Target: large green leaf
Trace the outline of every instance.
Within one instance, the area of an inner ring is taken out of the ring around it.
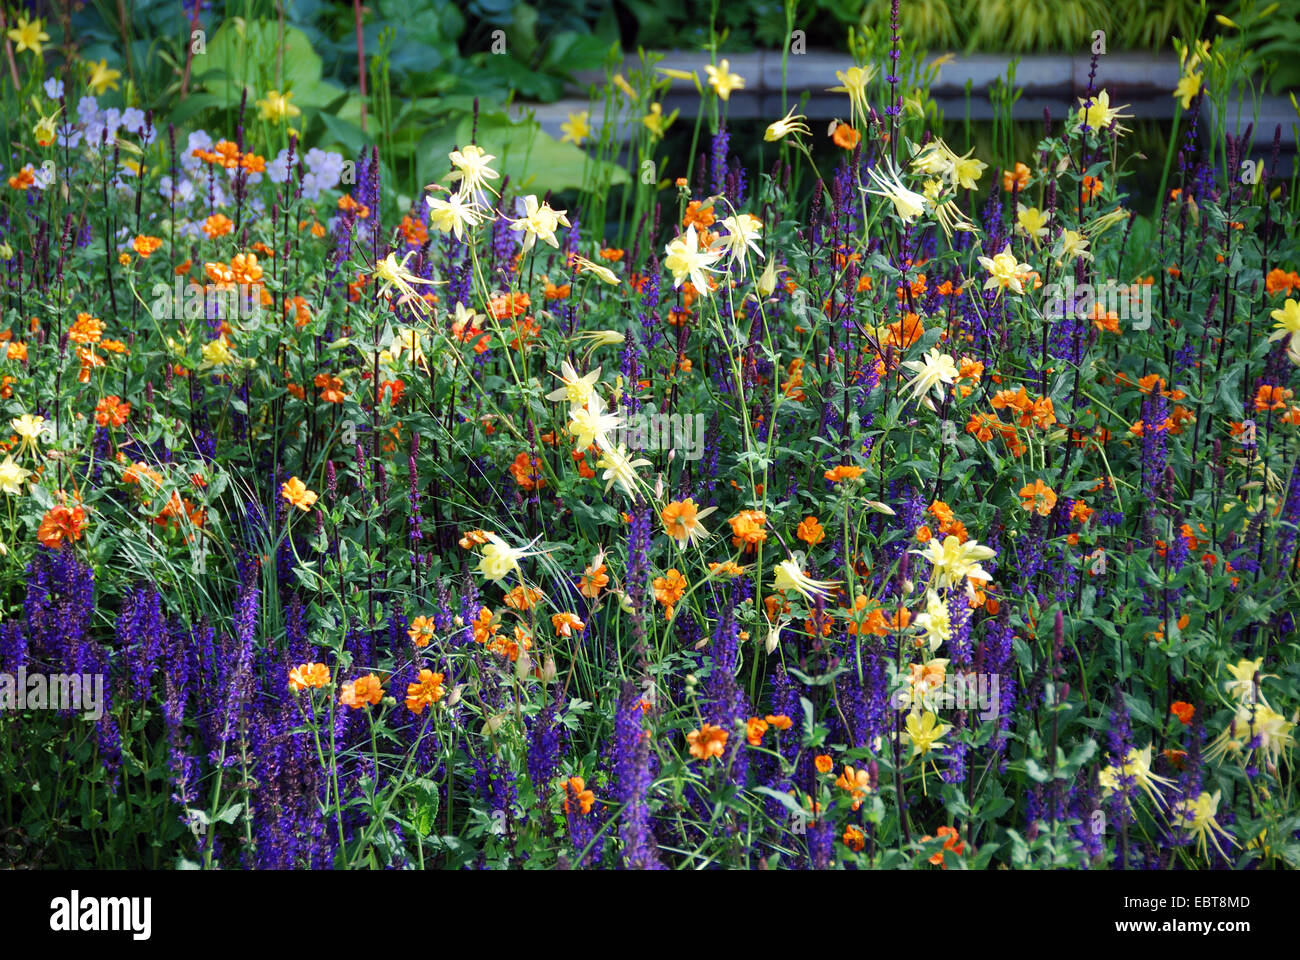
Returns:
[[[207,45],[206,52],[194,57],[194,74],[207,90],[231,106],[236,105],[244,88],[249,90],[250,104],[271,89],[293,93],[293,104],[301,108],[321,108],[341,93],[338,87],[321,79],[322,62],[304,33],[293,27],[284,27],[282,52],[278,53],[281,27],[273,21],[262,19],[250,21],[235,17],[225,20]]]

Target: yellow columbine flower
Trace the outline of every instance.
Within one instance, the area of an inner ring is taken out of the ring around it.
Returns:
[[[980,561],[991,558],[997,554],[993,549],[980,545],[974,540],[961,541],[955,535],[947,535],[941,544],[936,538],[932,538],[923,551],[913,552],[930,562],[933,568],[934,586],[940,589],[953,586],[959,586],[966,580],[991,580],[991,575],[979,565]]]
[[[1264,702],[1256,687],[1254,680],[1255,674],[1259,672],[1263,661],[1262,657],[1253,660],[1241,659],[1236,665],[1227,667],[1228,673],[1234,678],[1225,684],[1225,691],[1242,703],[1259,702]],[[1260,674],[1260,681],[1267,677],[1276,677],[1272,674]]]
[[[546,202],[539,204],[536,195],[529,195],[524,198],[525,216],[510,223],[510,230],[525,232],[522,248],[523,252],[531,250],[538,239],[558,249],[559,245],[555,233],[559,225],[571,226],[566,217],[567,210],[555,210]]]
[[[564,360],[561,365],[561,374],[553,374],[560,379],[563,386],[546,395],[545,399],[557,402],[566,401],[575,409],[586,406],[595,394],[595,385],[599,379],[601,370],[599,366],[587,374],[581,376],[568,361]]]
[[[1198,838],[1198,851],[1204,856],[1208,856],[1207,837],[1212,842],[1219,853],[1226,858],[1227,854],[1218,840],[1220,836],[1227,840],[1230,846],[1236,846],[1234,839],[1215,820],[1222,792],[1216,791],[1213,795],[1203,791],[1196,800],[1187,799],[1174,807],[1171,819]]]
[[[500,174],[488,165],[496,159],[495,155],[489,155],[480,147],[470,144],[461,149],[449,152],[449,159],[454,169],[446,179],[462,182],[459,191],[462,195],[472,196],[482,190],[487,190],[495,194],[496,190],[489,185],[486,181],[499,178]]]
[[[569,113],[567,121],[561,123],[560,127],[563,132],[562,142],[570,142],[577,146],[581,146],[585,140],[591,136],[592,130],[589,121],[590,115],[588,110],[573,113]]]
[[[862,188],[866,193],[883,197],[891,201],[898,216],[906,223],[911,223],[925,211],[926,198],[922,195],[910,190],[903,185],[898,171],[891,166],[887,160],[883,162],[884,173],[875,166],[868,168],[868,176],[878,188],[874,190]]]
[[[761,260],[765,257],[757,243],[763,226],[761,221],[749,214],[739,214],[723,219],[720,224],[729,232],[722,241],[725,248],[739,265],[742,277],[746,271],[745,255],[750,251]]]
[[[932,348],[919,360],[908,361],[902,365],[918,374],[910,383],[913,398],[921,398],[931,390],[938,388],[942,397],[942,389],[938,386],[942,383],[952,384],[956,381],[959,371],[954,359],[950,356],[942,353],[936,348]]]
[[[666,246],[664,265],[673,275],[675,289],[688,279],[700,296],[708,296],[710,292],[706,277],[706,271],[712,271],[712,266],[722,254],[699,249],[698,236],[693,223],[684,236],[678,236]]]
[[[218,339],[207,342],[202,348],[203,361],[200,365],[200,369],[210,369],[236,365],[239,359],[226,336],[222,335]]]
[[[831,588],[836,585],[836,581],[821,581],[810,578],[802,572],[798,563],[794,558],[789,558],[778,564],[774,573],[774,585],[777,590],[794,590],[810,602],[815,598],[829,599],[831,595]]]
[[[1257,740],[1257,747],[1269,763],[1276,764],[1282,752],[1293,744],[1293,732],[1295,725],[1263,702],[1257,704],[1241,703],[1225,730],[1216,738],[1206,752],[1206,758],[1217,762],[1229,752],[1238,753]]]
[[[88,81],[89,89],[97,96],[102,94],[108,89],[119,90],[118,81],[122,73],[118,70],[108,68],[106,60],[102,60],[91,65],[92,71]]]
[[[390,252],[385,259],[376,264],[371,276],[381,282],[379,292],[381,296],[396,288],[401,295],[398,302],[409,304],[420,312],[427,313],[431,308],[425,299],[416,291],[414,284],[424,284],[429,285],[446,282],[430,280],[418,277],[406,269],[406,264],[415,251],[411,250],[398,263],[395,253]]]
[[[743,89],[745,82],[744,78],[729,71],[729,60],[723,59],[718,66],[710,65],[705,66],[709,84],[721,100],[728,101],[731,93],[735,90]]]
[[[260,116],[263,121],[278,123],[288,118],[301,116],[301,109],[289,102],[294,93],[290,91],[282,94],[276,90],[270,90],[256,104],[260,109]]]
[[[638,486],[642,483],[635,473],[636,468],[649,465],[651,461],[644,459],[631,460],[627,457],[625,447],[621,444],[616,447],[603,449],[601,458],[597,462],[596,467],[605,469],[602,478],[607,481],[605,489],[606,494],[616,482],[629,496],[636,496]]]
[[[462,240],[465,231],[474,229],[489,215],[489,211],[471,198],[459,193],[453,193],[446,200],[436,196],[426,196],[426,202],[430,210],[430,224],[443,233],[451,232],[458,240]]]
[[[919,713],[914,711],[909,713],[906,722],[906,735],[912,746],[912,758],[923,756],[938,747],[946,746],[939,741],[952,729],[952,725],[945,723],[939,723],[936,714],[930,711]]]
[[[1104,789],[1105,796],[1109,796],[1120,788],[1120,777],[1131,777],[1135,785],[1144,791],[1159,809],[1165,804],[1159,788],[1169,788],[1175,786],[1174,782],[1151,772],[1152,745],[1148,744],[1144,750],[1140,751],[1131,747],[1122,768],[1112,764],[1100,771],[1098,781]]]
[[[498,582],[519,568],[519,560],[525,557],[535,555],[541,551],[531,551],[527,548],[512,548],[495,533],[486,533],[488,543],[483,546],[477,570],[490,580]]]
[[[24,414],[11,420],[11,426],[21,439],[20,452],[30,446],[35,450],[38,441],[44,431],[45,417],[29,414]]]
[[[1282,308],[1273,310],[1270,315],[1275,322],[1275,331],[1268,337],[1269,341],[1274,341],[1291,335],[1293,344],[1300,340],[1300,302],[1291,298],[1287,298]]]
[[[984,286],[985,290],[996,288],[1003,289],[1008,287],[1018,294],[1024,294],[1023,282],[1027,280],[1031,271],[1029,265],[1019,263],[1011,252],[1009,242],[1003,250],[992,258],[979,256],[977,261],[991,274]]]
[[[22,495],[22,484],[33,472],[22,467],[15,462],[11,455],[7,455],[0,465],[0,490],[11,495]]]
[[[1064,230],[1059,240],[1061,256],[1069,258],[1081,258],[1089,260],[1093,260],[1093,254],[1088,250],[1089,242],[1081,233],[1071,230]]]
[[[805,122],[807,118],[802,115],[795,115],[795,108],[791,107],[788,113],[780,120],[774,122],[767,127],[764,136],[765,141],[770,142],[778,141],[791,134],[800,134],[811,137],[811,132]]]
[[[1037,245],[1039,239],[1047,235],[1049,215],[1035,207],[1027,207],[1022,204],[1018,204],[1017,211],[1017,229],[1023,234],[1027,236]]]
[[[31,50],[38,58],[42,55],[44,43],[50,40],[50,36],[43,29],[43,22],[39,19],[28,21],[27,16],[20,16],[15,27],[11,28],[7,33],[8,38],[16,44],[16,52],[20,53],[26,50]]]
[[[845,71],[836,71],[835,78],[841,82],[839,86],[828,88],[828,92],[837,92],[846,93],[850,99],[855,122],[860,118],[866,117],[868,110],[868,105],[866,95],[866,88],[874,76],[874,66],[862,67],[854,66]]]
[[[1113,123],[1117,132],[1124,132],[1125,128],[1115,123],[1118,120],[1130,117],[1119,112],[1129,105],[1111,108],[1107,91],[1103,90],[1090,100],[1081,97],[1076,128],[1087,126],[1094,132],[1111,127]]]
[[[570,420],[567,425],[567,429],[574,438],[576,450],[585,450],[593,444],[597,444],[603,450],[612,446],[608,439],[608,434],[622,425],[622,416],[617,413],[605,413],[603,400],[597,395],[593,394],[585,406],[571,406],[570,411]]]
[[[951,621],[947,603],[934,589],[927,590],[927,606],[925,611],[916,617],[915,624],[923,631],[931,653],[937,651],[939,647],[951,637]]]
[[[604,282],[610,285],[617,286],[623,282],[611,269],[595,263],[586,258],[575,255],[571,261],[576,268],[576,273],[593,273]]]

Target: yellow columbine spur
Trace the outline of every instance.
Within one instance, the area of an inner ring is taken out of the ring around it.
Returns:
[[[821,581],[810,578],[803,573],[797,560],[792,557],[779,563],[774,572],[774,587],[779,590],[793,590],[811,602],[814,598],[829,599],[832,589],[837,583],[833,581]]]

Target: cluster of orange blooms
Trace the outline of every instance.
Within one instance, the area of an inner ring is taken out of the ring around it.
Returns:
[[[1300,274],[1295,271],[1287,272],[1275,267],[1266,275],[1266,292],[1270,295],[1284,294],[1290,296],[1293,291],[1300,290]]]
[[[686,579],[676,568],[670,568],[664,575],[653,580],[652,585],[656,601],[665,607],[665,619],[671,619],[675,610],[675,606],[682,598],[688,586]]]
[[[519,487],[526,491],[531,491],[543,488],[546,482],[542,474],[542,463],[538,457],[525,453],[519,453],[511,464],[509,470]]]
[[[81,504],[74,500],[71,506],[66,503],[54,506],[47,510],[38,528],[37,537],[40,543],[50,549],[57,549],[64,541],[75,542],[80,540],[86,527],[86,514]],[[60,498],[65,497],[60,490]]]
[[[126,346],[119,341],[103,338],[104,325],[102,321],[86,313],[79,313],[77,319],[69,329],[67,334],[69,341],[78,344],[77,353],[80,363],[79,382],[88,383],[90,379],[90,371],[95,368],[105,366],[107,361],[105,357],[95,352],[95,344],[107,352],[123,354],[127,352]]]
[[[765,527],[767,518],[764,512],[753,510],[743,510],[728,520],[733,533],[732,542],[734,546],[743,548],[744,552],[749,553],[754,551],[757,545],[764,542],[768,536]]]
[[[984,443],[992,440],[995,433],[1001,436],[1008,451],[1018,457],[1029,449],[1019,434],[1020,429],[1036,428],[1045,431],[1057,422],[1051,397],[1031,397],[1023,386],[1015,390],[1003,389],[994,394],[990,402],[996,413],[972,413],[965,430]],[[1001,416],[1001,411],[1007,411],[1011,419],[1005,422]]]
[[[264,173],[266,169],[264,158],[251,152],[241,153],[237,144],[227,140],[220,140],[211,151],[200,148],[192,151],[193,156],[213,166],[219,166],[228,170],[241,169],[249,173]]]

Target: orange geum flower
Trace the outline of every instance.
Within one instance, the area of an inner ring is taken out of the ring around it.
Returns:
[[[288,680],[289,688],[295,692],[300,692],[305,689],[312,689],[324,687],[330,682],[330,672],[328,666],[322,663],[304,663],[295,667],[290,671]]]
[[[104,326],[101,320],[86,313],[79,313],[76,320],[68,330],[68,339],[72,341],[83,345],[97,343],[101,338]]]
[[[368,705],[378,705],[383,697],[383,690],[381,682],[375,674],[369,673],[355,680],[343,684],[340,696],[340,703],[353,709],[360,709]]]
[[[542,466],[540,458],[521,451],[510,465],[509,470],[519,487],[526,491],[540,489],[545,486],[545,480],[542,474]]]
[[[783,714],[776,715],[768,715],[763,718],[769,726],[778,730],[788,730],[793,726],[793,722],[791,718]]]
[[[1010,193],[1014,189],[1022,192],[1027,187],[1031,174],[1030,168],[1022,162],[1016,162],[1013,169],[1003,172],[1003,190]]]
[[[688,586],[686,579],[676,568],[670,568],[664,576],[655,578],[652,584],[654,591],[655,599],[665,607],[665,617],[671,620],[676,605],[682,598]]]
[[[434,672],[426,668],[421,669],[417,677],[417,682],[408,684],[406,694],[405,705],[413,714],[420,715],[426,707],[430,707],[441,699],[444,694],[444,674]]]
[[[28,348],[26,342],[20,341],[9,343],[7,347],[7,359],[22,362],[28,361]]]
[[[834,769],[834,763],[832,758],[826,754],[821,754],[814,757],[814,764],[817,771],[823,774],[829,774]]]
[[[841,483],[847,480],[857,479],[861,475],[863,471],[861,467],[850,465],[836,465],[838,466],[824,472],[825,479],[833,483]]]
[[[922,843],[935,839],[944,838],[943,848],[930,857],[928,862],[946,869],[945,852],[951,852],[959,856],[964,852],[964,843],[959,841],[959,833],[954,827],[942,826],[937,831],[938,836],[933,838],[927,835],[921,838]]]
[[[323,373],[319,373],[314,377],[313,384],[321,390],[320,399],[325,402],[334,403],[342,403],[346,396],[342,389],[342,381],[339,377]]]
[[[846,150],[852,150],[859,144],[861,136],[859,132],[848,124],[842,122],[835,125],[831,136],[836,146]]]
[[[81,539],[85,525],[85,510],[80,506],[69,507],[65,506],[56,506],[47,510],[38,529],[37,537],[41,544],[51,549],[57,549],[65,539],[70,543]]]
[[[861,829],[852,825],[848,825],[845,829],[844,833],[841,839],[843,843],[855,852],[860,852],[864,849],[866,840],[865,836]]]
[[[609,577],[606,572],[606,567],[603,562],[587,566],[584,571],[579,584],[579,591],[585,598],[596,599],[609,582]]]
[[[1048,516],[1057,502],[1056,494],[1038,478],[1033,483],[1025,486],[1019,491],[1019,495],[1022,499],[1022,506],[1026,511],[1035,512],[1042,516]]]
[[[407,630],[408,635],[416,647],[422,648],[428,645],[434,637],[435,624],[432,617],[420,615],[413,618]]]
[[[807,543],[810,547],[815,546],[825,538],[825,531],[815,516],[809,516],[800,522],[796,530],[797,538]]]
[[[505,604],[512,609],[525,613],[543,599],[544,595],[540,589],[521,584],[508,591],[504,598]]]
[[[710,507],[700,511],[692,499],[669,502],[660,513],[667,535],[684,548],[709,535],[708,531],[701,522],[704,518],[713,513],[716,507]]]
[[[572,813],[570,803],[571,799],[578,808],[581,815],[590,814],[595,801],[594,793],[586,787],[584,778],[578,777],[569,777],[564,786],[564,795],[563,808],[566,816]]]
[[[296,476],[292,476],[290,480],[283,483],[281,490],[284,499],[304,512],[308,512],[318,498],[317,494],[306,487],[305,483]]]
[[[566,611],[551,615],[552,624],[557,636],[572,637],[574,631],[582,632],[585,628],[585,623],[573,613]]]
[[[218,213],[210,216],[203,222],[202,229],[205,235],[213,239],[230,233],[233,229],[233,222],[226,216]]]
[[[752,746],[757,746],[761,745],[763,737],[769,725],[762,718],[756,717],[752,717],[747,720],[746,727],[746,732],[747,740]]]
[[[29,164],[22,168],[14,175],[8,177],[8,185],[12,189],[25,191],[35,184],[34,170],[33,165]]]
[[[96,407],[96,424],[102,427],[112,426],[117,427],[124,425],[130,414],[130,403],[122,401],[117,395],[111,395],[100,400]]]
[[[855,811],[859,809],[866,795],[871,789],[869,772],[865,769],[857,769],[845,764],[843,772],[836,780],[836,786],[849,792],[852,802],[851,809]]]
[[[474,642],[486,644],[497,634],[499,627],[490,608],[482,606],[475,620],[471,623]]]
[[[1257,411],[1278,410],[1284,409],[1293,396],[1293,391],[1279,386],[1271,386],[1266,384],[1260,386],[1254,400],[1254,406]]]
[[[132,245],[135,252],[143,258],[148,258],[150,255],[161,247],[163,241],[159,238],[146,235],[139,235],[132,240]]]
[[[1195,713],[1195,708],[1192,704],[1182,701],[1176,701],[1169,706],[1170,713],[1177,717],[1180,722],[1185,726],[1190,725]]]
[[[682,225],[684,231],[692,225],[696,226],[698,231],[703,231],[715,223],[715,214],[712,206],[702,207],[700,201],[691,201],[688,205],[683,218]]]
[[[459,539],[459,545],[464,549],[468,550],[481,545],[488,543],[490,535],[488,531],[480,530],[469,530]]]
[[[705,723],[700,729],[688,733],[687,740],[689,747],[689,753],[693,757],[707,761],[713,757],[722,758],[729,734],[719,726]]]
[[[764,528],[766,521],[766,516],[762,511],[744,510],[728,520],[733,532],[732,544],[739,547],[743,546],[746,551],[752,551],[756,545],[765,541],[768,534]]]

